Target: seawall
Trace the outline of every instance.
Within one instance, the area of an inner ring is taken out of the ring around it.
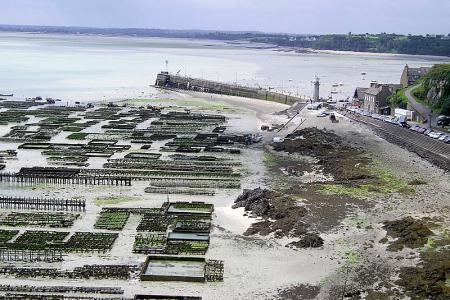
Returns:
[[[277,102],[285,104],[291,105],[297,102],[304,102],[305,100],[301,98],[271,91],[264,89],[252,88],[243,86],[224,83],[188,77],[175,75],[166,72],[162,72],[157,75],[157,79],[155,85],[158,87],[169,88],[198,91],[217,94],[236,96]]]

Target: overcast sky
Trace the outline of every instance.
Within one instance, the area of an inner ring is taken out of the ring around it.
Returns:
[[[1,24],[56,25],[69,26],[116,27],[130,27],[176,29],[246,30],[273,32],[306,33],[346,33],[350,31],[357,33],[377,33],[381,32],[422,34],[431,33],[450,33],[450,0],[0,0]]]

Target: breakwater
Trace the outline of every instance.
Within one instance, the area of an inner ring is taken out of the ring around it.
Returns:
[[[258,88],[254,88],[233,84],[224,83],[213,81],[171,74],[167,72],[162,72],[157,75],[157,79],[155,84],[157,87],[179,89],[226,95],[244,97],[276,102],[292,105],[297,102],[304,102],[305,100],[301,98],[276,92],[270,91],[266,89]]]

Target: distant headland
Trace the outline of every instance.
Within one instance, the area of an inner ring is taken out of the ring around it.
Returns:
[[[384,53],[417,55],[450,56],[450,35],[404,35],[387,33],[373,34],[366,33],[362,34],[327,34],[323,35],[309,34],[267,33],[255,31],[225,31],[203,30],[180,30],[133,28],[105,28],[50,26],[16,25],[0,25],[0,32],[20,32],[50,34],[75,34],[121,36],[176,38],[185,38],[226,41],[266,44],[276,48],[292,51],[302,52],[306,49]]]

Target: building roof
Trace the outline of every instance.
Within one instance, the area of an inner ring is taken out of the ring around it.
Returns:
[[[412,76],[421,76],[425,75],[429,72],[431,68],[429,67],[420,67],[418,68],[408,68],[408,74]]]
[[[413,68],[407,67],[407,72],[408,80],[413,82],[425,75],[429,72],[431,68],[429,67],[425,67]]]
[[[368,88],[361,87],[357,87],[354,94],[354,98],[356,98],[360,100],[364,100],[365,93]]]
[[[392,93],[402,88],[403,87],[402,84],[386,84],[389,86],[390,90]]]
[[[365,92],[366,94],[375,95],[375,96],[379,94],[380,93],[382,89],[381,86],[375,86],[368,88]]]

